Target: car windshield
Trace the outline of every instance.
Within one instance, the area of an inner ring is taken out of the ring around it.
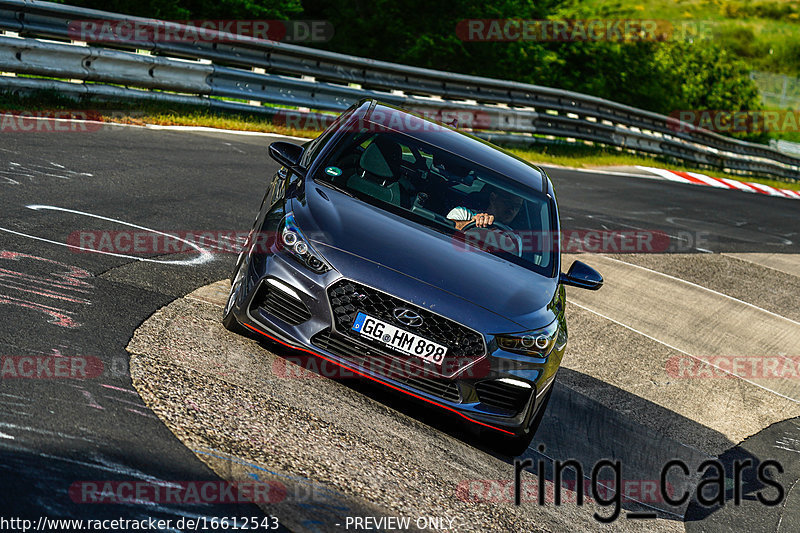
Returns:
[[[366,202],[451,236],[467,250],[490,253],[550,277],[554,270],[554,236],[549,202],[546,196],[454,154],[400,133],[363,131],[349,134],[341,140],[316,173],[315,180],[328,184]],[[492,225],[481,227],[466,222],[480,214],[490,214],[494,221]]]

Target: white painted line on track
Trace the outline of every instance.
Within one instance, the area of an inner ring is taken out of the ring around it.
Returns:
[[[800,277],[800,261],[796,260],[792,262],[791,258],[796,258],[800,257],[798,254],[772,254],[768,253],[748,252],[739,253],[735,252],[722,252],[721,255],[742,261],[783,274],[796,277]]]
[[[686,280],[645,267],[603,255],[604,258],[609,260],[627,265],[677,281],[712,293],[723,297],[765,313],[780,319],[785,320],[797,326],[800,326],[800,322],[762,308],[750,303],[720,292]]]
[[[666,347],[681,353],[701,363],[706,364],[723,372],[780,397],[791,401],[800,404],[800,400],[795,399],[775,391],[736,374],[719,366],[715,365],[710,362],[683,350],[623,323],[594,310],[570,300],[567,305],[573,305],[612,322],[629,330],[645,337]]]
[[[81,247],[64,242],[56,241],[1,227],[1,231],[53,244],[88,253],[95,253],[145,262],[164,264],[181,265],[185,266],[203,264],[213,259],[213,255],[207,250],[192,242],[153,229],[112,218],[85,212],[70,209],[44,205],[27,205],[28,209],[39,210],[48,210],[65,212],[112,222],[150,232],[178,240],[194,248],[200,254],[194,259],[174,261],[153,259]]]

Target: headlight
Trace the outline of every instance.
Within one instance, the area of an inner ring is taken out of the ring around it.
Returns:
[[[311,246],[298,227],[291,213],[283,219],[279,228],[280,240],[283,249],[285,250],[294,258],[316,273],[324,273],[332,268],[312,246]]]
[[[510,352],[523,354],[538,358],[545,357],[550,354],[554,347],[562,348],[566,341],[566,332],[561,330],[557,319],[549,325],[541,329],[509,335],[499,335],[495,336],[498,347],[502,349]]]

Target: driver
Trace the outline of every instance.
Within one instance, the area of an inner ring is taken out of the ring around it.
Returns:
[[[477,227],[487,227],[492,225],[495,221],[508,226],[518,214],[523,204],[523,199],[520,197],[487,184],[485,188],[490,191],[486,208],[480,212],[461,206],[455,207],[448,213],[447,218],[455,223],[455,227],[459,232],[473,221]]]

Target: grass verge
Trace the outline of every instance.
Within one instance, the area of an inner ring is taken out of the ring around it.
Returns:
[[[558,144],[541,146],[523,149],[514,148],[509,151],[524,159],[538,164],[563,166],[575,168],[601,168],[605,167],[646,166],[667,168],[671,170],[690,172],[697,172],[719,178],[726,178],[742,181],[759,183],[782,189],[800,190],[800,181],[788,181],[759,177],[732,175],[722,171],[695,168],[661,158],[629,153],[606,148],[575,144]]]
[[[51,111],[56,110],[87,111],[107,122],[126,124],[144,125],[148,124],[202,127],[281,134],[299,137],[314,138],[320,134],[321,130],[299,129],[273,123],[268,117],[257,114],[220,113],[198,107],[158,103],[133,104],[126,102],[75,101],[55,93],[42,92],[32,96],[19,96],[0,93],[0,111]],[[510,148],[511,152],[524,159],[536,163],[578,168],[595,168],[625,166],[660,166],[681,171],[696,171],[709,175],[759,183],[785,189],[800,190],[800,181],[791,182],[759,177],[746,177],[731,175],[724,172],[690,167],[671,161],[607,148],[574,143],[538,145],[526,149]]]

